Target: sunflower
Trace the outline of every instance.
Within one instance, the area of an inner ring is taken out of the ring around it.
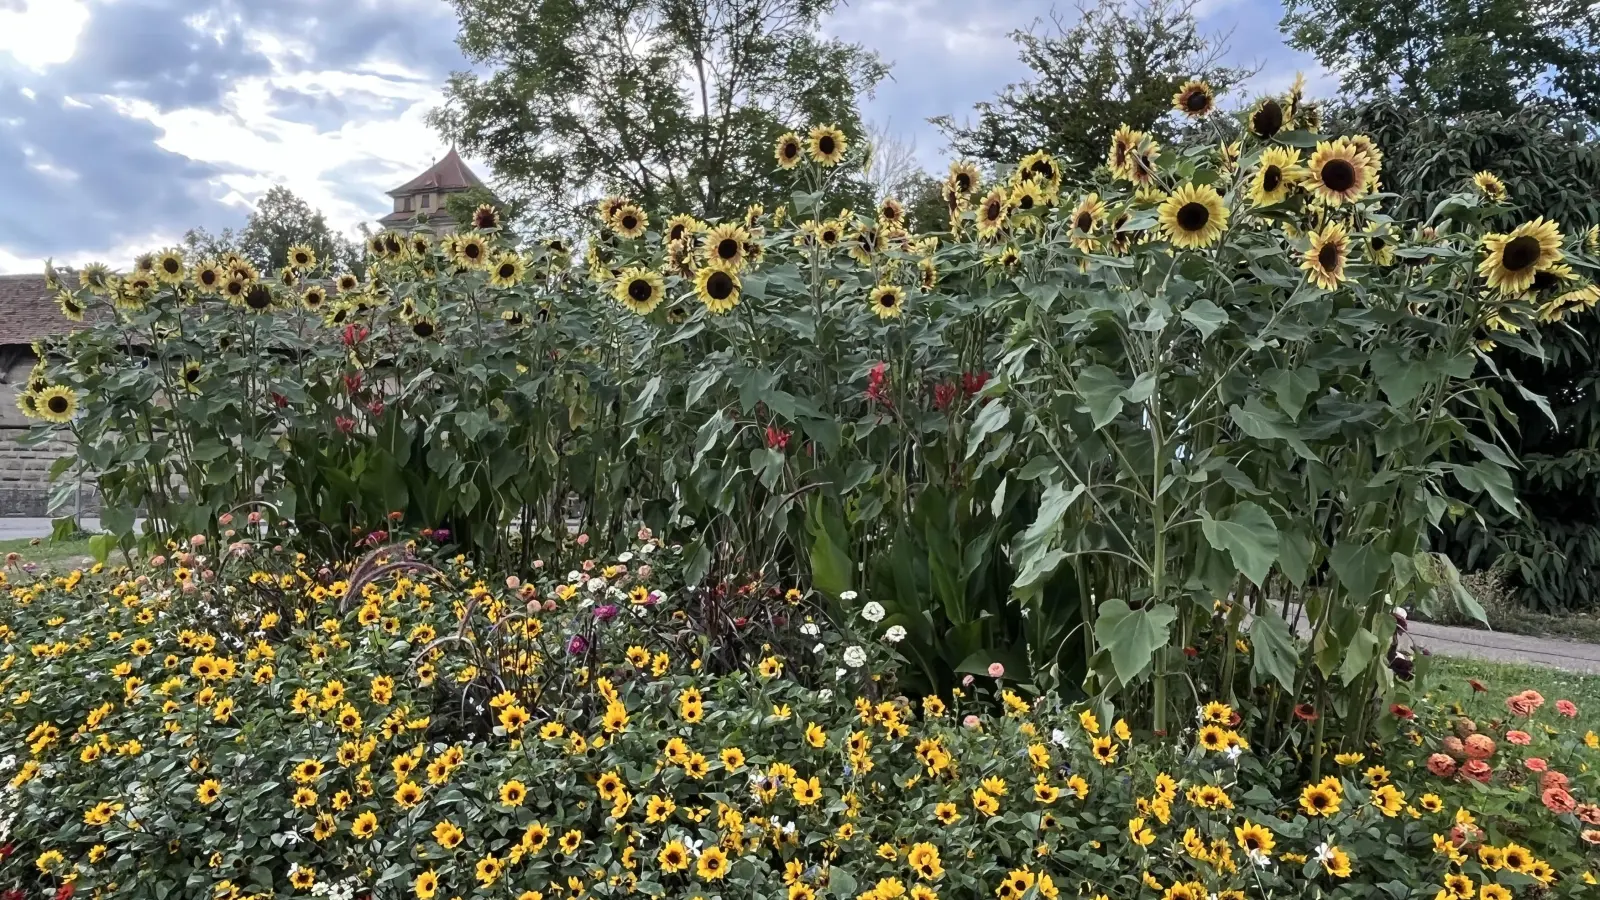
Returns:
[[[203,378],[202,365],[197,361],[191,360],[186,362],[179,371],[179,382],[185,390],[191,392],[198,392]]]
[[[1209,185],[1196,185],[1191,183],[1180,187],[1163,201],[1158,210],[1158,220],[1174,247],[1189,249],[1206,247],[1218,240],[1227,226],[1229,212],[1218,192]]]
[[[831,167],[837,165],[842,159],[849,143],[843,132],[833,125],[819,125],[813,127],[808,134],[808,151],[812,160],[824,166]]]
[[[1249,194],[1252,205],[1260,207],[1275,205],[1287,198],[1293,185],[1299,182],[1306,174],[1305,168],[1300,165],[1300,150],[1284,147],[1270,147],[1262,153],[1257,171],[1252,181]]]
[[[302,306],[308,310],[318,310],[324,305],[327,299],[327,289],[319,285],[312,285],[302,294],[301,301]]]
[[[1141,189],[1154,187],[1157,173],[1157,163],[1160,153],[1160,145],[1152,139],[1144,138],[1129,157],[1126,177],[1132,183]]]
[[[1327,290],[1334,290],[1346,279],[1345,267],[1349,257],[1349,235],[1343,223],[1331,221],[1319,231],[1309,232],[1309,245],[1305,257],[1300,266],[1314,285]]]
[[[700,300],[709,312],[716,314],[724,314],[739,304],[741,286],[738,276],[733,272],[718,267],[708,266],[700,269],[695,275],[695,289]]]
[[[1262,140],[1269,140],[1278,134],[1283,128],[1286,118],[1282,105],[1275,99],[1270,97],[1261,100],[1247,116],[1247,127],[1251,134]]]
[[[1231,175],[1236,171],[1242,151],[1242,143],[1238,141],[1221,144],[1218,149],[1218,171],[1224,175]]]
[[[959,197],[965,197],[971,194],[978,188],[980,181],[979,171],[976,165],[969,161],[957,161],[951,163],[946,183]]]
[[[91,262],[83,267],[79,272],[78,277],[80,287],[85,288],[96,294],[105,294],[109,289],[112,275],[108,267],[98,262]]]
[[[776,141],[774,152],[778,166],[784,170],[791,170],[801,161],[803,149],[801,138],[793,131],[782,134]]]
[[[1126,124],[1122,124],[1113,135],[1107,159],[1107,165],[1114,177],[1127,178],[1131,159],[1135,149],[1143,138],[1143,133],[1132,128]]]
[[[1585,241],[1585,245],[1588,250],[1593,253],[1600,253],[1600,224],[1591,225],[1587,233]]]
[[[458,239],[453,245],[453,259],[458,265],[471,269],[479,268],[487,264],[489,256],[489,248],[487,243],[482,237],[475,234],[458,235]]]
[[[182,253],[174,248],[162,252],[156,257],[153,266],[152,273],[160,281],[165,284],[173,285],[181,283],[184,279],[185,267]]]
[[[881,284],[873,288],[870,294],[870,299],[873,311],[880,319],[889,319],[901,316],[905,300],[905,292],[903,288],[897,285],[887,284]]]
[[[1485,171],[1480,171],[1473,176],[1472,183],[1475,189],[1485,198],[1496,203],[1503,203],[1508,197],[1508,192],[1504,183],[1498,176],[1491,172]]]
[[[432,247],[432,239],[427,231],[416,231],[411,234],[409,238],[410,250],[413,255],[419,257],[426,257],[430,255]]]
[[[1099,226],[1103,219],[1106,209],[1104,202],[1100,199],[1097,193],[1091,193],[1083,198],[1073,212],[1071,218],[1071,223],[1074,230],[1083,234],[1090,234]]]
[[[630,267],[622,272],[616,283],[613,293],[616,300],[638,315],[647,315],[659,305],[664,292],[664,284],[661,274],[639,267]]]
[[[341,294],[356,291],[359,287],[359,281],[355,275],[351,273],[345,273],[338,276],[335,283],[337,291]]]
[[[312,248],[302,243],[289,247],[288,256],[288,264],[302,270],[313,267],[316,262],[316,254]]]
[[[1203,80],[1194,79],[1185,82],[1173,96],[1172,101],[1173,108],[1191,118],[1201,118],[1212,112],[1215,107],[1214,93],[1211,87]]]
[[[878,204],[877,211],[879,222],[886,226],[899,227],[905,224],[905,213],[903,205],[899,200],[893,197],[887,197]]]
[[[624,206],[629,205],[629,201],[623,197],[615,195],[610,195],[597,202],[596,212],[602,223],[609,226],[616,212]]]
[[[1000,231],[1006,220],[1008,197],[1003,189],[997,187],[990,190],[980,202],[977,213],[977,229],[979,237],[987,239],[992,238]]]
[[[918,264],[920,282],[923,292],[931,292],[938,283],[939,271],[933,259],[924,257]]]
[[[1011,208],[1026,213],[1042,207],[1045,202],[1044,193],[1038,184],[1031,180],[1021,180],[1013,189],[1007,202]]]
[[[430,339],[437,336],[438,332],[437,322],[430,318],[420,317],[411,322],[411,331],[414,336],[420,339]]]
[[[472,227],[479,230],[491,230],[499,227],[499,211],[491,204],[482,204],[475,209],[472,216]]]
[[[1482,242],[1488,256],[1479,264],[1478,272],[1487,279],[1488,286],[1505,294],[1521,294],[1532,285],[1538,272],[1560,261],[1564,257],[1561,250],[1562,236],[1556,223],[1541,217],[1519,226],[1509,233],[1497,233],[1485,235]]]
[[[1059,190],[1063,176],[1060,166],[1049,153],[1039,150],[1026,156],[1019,162],[1017,172],[1018,180],[1035,182],[1042,188],[1045,195],[1052,196]]]
[[[16,406],[27,419],[37,419],[41,417],[38,405],[38,395],[37,391],[31,389],[18,392],[16,399]]]
[[[51,385],[38,392],[35,397],[35,407],[40,418],[52,423],[61,424],[71,420],[78,408],[78,398],[75,392],[63,385]]]
[[[878,228],[872,224],[868,223],[860,226],[851,234],[848,252],[850,256],[863,266],[871,265],[875,254],[879,251],[881,242]]]
[[[520,255],[514,252],[506,251],[499,255],[491,265],[489,283],[493,286],[499,288],[509,288],[517,285],[525,274],[526,266]]]
[[[616,210],[609,222],[612,231],[620,237],[631,239],[641,236],[645,231],[648,225],[648,218],[641,208],[634,204],[629,203],[622,206]]]
[[[274,306],[274,299],[271,289],[261,283],[249,287],[242,296],[241,301],[243,307],[250,312],[256,314],[264,314],[270,312]]]
[[[843,225],[838,219],[831,219],[816,225],[814,229],[815,237],[819,245],[825,248],[831,248],[837,246],[843,236]]]
[[[750,240],[750,233],[740,225],[733,223],[724,223],[711,229],[707,235],[705,244],[709,265],[735,272],[739,271],[744,267],[746,258],[745,246]]]
[[[1337,207],[1346,202],[1354,202],[1367,191],[1371,161],[1347,139],[1341,138],[1331,142],[1319,142],[1309,162],[1309,176],[1304,182],[1308,190],[1319,200],[1330,206]]]
[[[1368,259],[1372,264],[1383,267],[1393,266],[1395,262],[1395,255],[1393,235],[1388,225],[1379,225],[1372,230],[1367,241]]]
[[[278,280],[281,285],[287,288],[293,288],[298,287],[300,280],[298,270],[291,266],[284,266],[279,270]]]
[[[63,290],[57,294],[56,301],[63,316],[74,322],[84,322],[85,307],[71,291]]]
[[[234,274],[229,276],[222,286],[222,292],[234,305],[241,305],[245,296],[251,289],[250,283],[238,275]]]
[[[678,214],[669,219],[666,227],[665,240],[668,242],[684,240],[703,230],[703,225],[694,216],[686,214]]]

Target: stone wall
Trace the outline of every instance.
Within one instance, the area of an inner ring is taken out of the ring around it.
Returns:
[[[57,441],[34,447],[23,447],[17,442],[28,433],[30,423],[21,413],[16,404],[17,394],[23,386],[34,361],[31,354],[23,353],[20,359],[14,354],[0,356],[0,516],[44,516],[49,514],[48,504],[53,486],[46,481],[50,469],[59,458],[73,454],[71,441]],[[83,508],[86,513],[97,512],[99,503],[91,480],[85,482],[83,490]],[[75,504],[70,499],[65,507],[56,511],[56,515],[71,514]]]

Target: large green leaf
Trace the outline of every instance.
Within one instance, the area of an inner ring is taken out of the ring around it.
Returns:
[[[989,400],[980,410],[974,421],[968,436],[966,458],[970,459],[982,445],[985,438],[1004,427],[1009,420],[1010,411],[1000,400]]]
[[[1389,567],[1390,561],[1387,555],[1380,552],[1369,543],[1356,543],[1352,541],[1342,541],[1335,544],[1329,555],[1330,565],[1348,594],[1358,602],[1364,602],[1372,595],[1381,576]]]
[[[1202,532],[1212,547],[1228,552],[1238,570],[1258,586],[1263,585],[1279,552],[1279,538],[1277,530],[1269,514],[1254,502],[1245,501],[1232,506],[1220,517],[1214,518],[1204,510],[1200,511]]]
[[[1096,429],[1102,428],[1115,419],[1122,409],[1124,392],[1128,387],[1114,371],[1102,365],[1096,364],[1084,368],[1078,375],[1076,381],[1077,392],[1091,418]]]
[[[1249,631],[1253,644],[1253,671],[1257,680],[1263,682],[1269,677],[1275,680],[1286,690],[1293,690],[1300,652],[1295,639],[1283,618],[1270,610],[1267,614],[1255,617],[1250,624]]]
[[[1131,608],[1122,599],[1112,599],[1101,604],[1094,627],[1094,634],[1099,645],[1108,653],[1118,680],[1125,685],[1130,684],[1148,668],[1157,650],[1165,646],[1169,638],[1171,625],[1177,617],[1177,609],[1165,604],[1137,610]]]
[[[1181,317],[1199,330],[1203,338],[1208,338],[1216,331],[1227,323],[1229,319],[1226,311],[1208,299],[1201,298],[1192,303],[1181,313]]]
[[[1339,669],[1339,675],[1343,684],[1348,685],[1365,672],[1375,655],[1378,648],[1378,637],[1366,628],[1361,628],[1346,645],[1344,656]]]
[[[1282,412],[1268,408],[1256,396],[1247,399],[1243,407],[1236,404],[1229,407],[1230,416],[1245,434],[1260,440],[1278,439],[1286,442],[1303,458],[1316,462],[1318,458],[1305,442],[1294,422]]]

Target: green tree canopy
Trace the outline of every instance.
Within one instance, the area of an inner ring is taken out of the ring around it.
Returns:
[[[811,123],[835,123],[853,136],[861,133],[856,101],[888,72],[883,62],[856,44],[819,37],[819,20],[838,5],[838,0],[452,0],[461,19],[460,46],[476,70],[452,75],[444,102],[430,121],[465,150],[489,161],[509,189],[537,199],[539,214],[559,223],[606,191],[624,193],[652,210],[679,209],[710,216],[742,212],[745,205],[784,197],[773,177],[773,142],[784,131]]]
[[[1507,111],[1536,98],[1547,98],[1565,109],[1600,115],[1600,20],[1594,0],[1286,0],[1281,26],[1292,46],[1313,53],[1321,63],[1339,74],[1348,100],[1395,92],[1419,110],[1449,114],[1483,111]]]
[[[264,272],[271,273],[287,264],[289,247],[303,244],[311,247],[320,259],[338,270],[363,271],[362,248],[329,226],[324,215],[286,187],[274,186],[261,197],[242,230],[236,231],[229,226],[214,234],[203,227],[191,229],[185,233],[182,245],[191,256],[215,259],[226,253],[239,253]]]
[[[1029,79],[1006,87],[995,100],[978,103],[973,124],[958,124],[948,115],[933,119],[957,154],[1005,167],[1039,148],[1050,152],[1081,178],[1104,159],[1113,132],[1121,122],[1168,139],[1181,127],[1172,113],[1172,97],[1184,82],[1194,77],[1204,80],[1217,92],[1225,91],[1253,73],[1218,64],[1226,49],[1226,39],[1201,33],[1194,11],[1198,0],[1097,0],[1080,3],[1078,20],[1069,26],[1060,17],[1052,16],[1052,29],[1041,29],[1040,24],[1012,34],[1032,75]]]

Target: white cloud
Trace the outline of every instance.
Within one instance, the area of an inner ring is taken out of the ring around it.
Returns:
[[[20,5],[14,2],[10,7],[0,6],[0,61],[9,56],[24,67],[39,70],[71,59],[75,52],[78,38],[89,19],[89,12],[83,0],[20,0]]]

